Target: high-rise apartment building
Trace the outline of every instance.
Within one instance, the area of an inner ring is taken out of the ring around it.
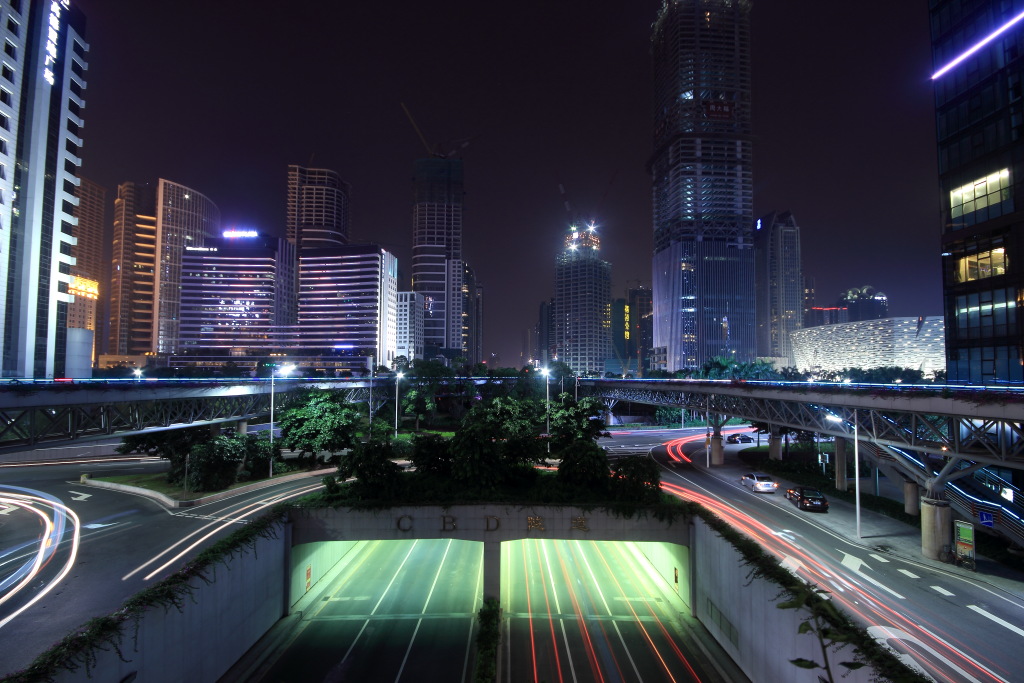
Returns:
[[[88,47],[84,37],[85,17],[69,0],[0,2],[0,38],[4,45],[0,83],[0,332],[0,354],[3,377],[51,377],[65,374],[67,331],[67,308],[73,296],[69,291],[76,220],[73,213],[78,200],[75,196],[81,148]]]
[[[472,362],[480,361],[480,350],[476,347],[482,321],[473,309],[478,308],[477,284],[470,268],[463,259],[462,244],[463,210],[463,166],[461,158],[435,158],[416,160],[414,168],[413,214],[412,290],[424,296],[425,304],[424,341],[428,358],[441,354],[450,358],[463,357]]]
[[[220,214],[215,204],[203,195],[183,185],[160,178],[156,186],[128,182],[120,185],[114,204],[113,257],[111,267],[111,328],[109,352],[116,355],[170,355],[178,352],[180,318],[182,261],[186,246],[201,246],[220,229]]]
[[[1017,315],[1024,300],[1024,229],[1024,22],[1020,21],[1024,6],[1019,2],[979,2],[963,0],[932,0],[929,5],[933,55],[940,193],[943,285],[947,381],[956,384],[1024,383],[1024,315]]]
[[[99,353],[104,353],[106,326],[110,314],[105,305],[109,302],[110,262],[108,228],[106,217],[106,189],[86,178],[80,178],[80,183],[75,192],[78,202],[73,214],[78,220],[75,232],[77,242],[70,251],[76,262],[71,268],[72,281],[68,289],[75,299],[68,306],[68,328],[90,330],[92,338],[89,351],[90,367]]]
[[[600,241],[594,225],[585,227],[572,226],[565,238],[565,247],[557,257],[555,269],[554,324],[555,348],[557,359],[565,363],[579,375],[604,376],[605,361],[611,357],[611,265],[599,257]]]
[[[409,362],[424,358],[423,325],[425,308],[423,296],[414,292],[398,292],[397,304],[396,356],[404,356]]]
[[[652,161],[654,242],[653,283],[654,347],[660,348],[656,355],[667,371],[697,367],[715,356],[727,356],[741,362],[755,359],[754,253],[752,247],[752,184],[750,0],[666,0],[653,27],[652,46],[654,73],[654,133]]]
[[[636,359],[634,366],[638,376],[650,368],[650,350],[653,345],[653,300],[652,291],[649,287],[637,286],[627,290],[627,300],[629,308],[629,337],[627,345],[628,356]]]
[[[296,261],[294,245],[285,239],[263,235],[254,230],[231,229],[223,231],[220,238],[207,240],[205,246],[186,246],[182,261],[180,324],[178,354],[216,358],[222,363],[225,357],[256,357],[278,352],[289,340],[296,322],[296,293],[294,289]]]
[[[374,365],[392,366],[397,355],[397,335],[398,269],[396,256],[376,245],[369,244],[320,249],[304,250],[299,253],[299,278],[298,325],[294,353],[299,355],[318,356],[328,365],[338,368],[359,369],[367,367],[372,356]]]
[[[771,360],[779,367],[791,367],[794,363],[791,334],[802,327],[804,294],[802,273],[800,229],[791,211],[769,213],[756,221],[754,235],[755,250],[757,345],[759,357]]]
[[[286,236],[299,250],[342,246],[348,243],[350,215],[350,186],[334,170],[311,168],[297,165],[288,165]]]

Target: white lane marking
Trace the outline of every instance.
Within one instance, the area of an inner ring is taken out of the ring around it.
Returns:
[[[900,568],[898,571],[908,577],[912,579],[917,579],[921,577],[908,570]]]
[[[843,553],[842,565],[851,570],[863,579],[876,586],[876,587],[889,593],[898,599],[905,599],[903,596],[875,579],[867,575],[861,571],[862,567],[870,569],[863,560],[852,555]]]
[[[70,491],[68,492],[74,494],[70,500],[77,501],[83,501],[93,496],[91,494],[83,493],[75,491]]]
[[[868,628],[868,633],[878,641],[885,644],[888,639],[904,640],[914,645],[951,669],[959,673],[964,679],[973,683],[982,683],[981,681],[928,645],[923,641],[902,630],[880,626],[872,626]],[[908,654],[897,652],[897,656],[905,663],[926,676],[929,676],[922,667]],[[1007,681],[981,665],[977,664],[980,669],[991,675],[994,680]],[[962,655],[966,659],[970,658],[945,643],[952,650]],[[937,638],[937,642],[944,642]]]
[[[0,515],[7,515],[17,509],[17,507],[12,505],[10,506],[0,504]]]
[[[1024,636],[1024,630],[996,616],[991,614],[975,605],[967,605],[968,608],[1015,633],[1021,636]]]
[[[781,566],[789,570],[792,574],[797,575],[804,565],[800,560],[792,556],[786,555],[781,563]]]
[[[949,597],[954,596],[955,594],[939,586],[929,586],[934,590],[944,596]]]
[[[118,523],[91,523],[83,526],[83,528],[88,529],[97,529],[116,525]]]
[[[877,554],[869,554],[869,556],[879,562],[886,563],[890,562],[889,561],[889,560]]]

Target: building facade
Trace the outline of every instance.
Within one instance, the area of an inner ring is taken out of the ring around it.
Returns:
[[[201,193],[178,183],[160,179],[155,186],[130,182],[121,184],[114,205],[113,257],[111,264],[111,329],[109,347],[110,354],[122,356],[155,355],[171,355],[178,352],[180,318],[182,261],[186,247],[204,246],[206,241],[220,231],[220,214],[215,204]]]
[[[794,364],[790,334],[802,328],[804,297],[802,271],[800,229],[791,211],[769,213],[756,221],[754,233],[757,317],[757,341],[758,357],[773,361],[777,367],[788,367]]]
[[[643,286],[638,286],[627,290],[627,300],[629,308],[629,321],[630,329],[627,344],[627,351],[630,358],[635,358],[635,371],[639,377],[650,368],[650,351],[653,346],[653,297],[651,288]]]
[[[886,294],[875,290],[870,284],[862,287],[853,287],[842,293],[835,306],[847,309],[847,317],[849,322],[855,322],[880,319],[888,317],[888,299]]]
[[[565,247],[557,257],[555,269],[554,324],[555,352],[557,360],[564,362],[578,375],[603,376],[606,362],[612,356],[611,305],[611,265],[600,258],[600,241],[594,225],[583,228],[572,226],[565,237]]]
[[[803,372],[834,372],[849,368],[870,369],[880,367],[895,367],[920,369],[926,377],[934,375],[935,371],[944,369],[944,322],[941,316],[890,318],[819,326],[796,331],[792,335],[796,368]]]
[[[248,358],[254,364],[254,358],[280,352],[287,342],[296,322],[296,293],[294,289],[296,261],[294,245],[285,239],[261,235],[256,230],[224,230],[220,238],[207,240],[205,246],[186,247],[182,260],[180,324],[178,354],[194,357],[208,357],[221,364],[228,358]]]
[[[67,347],[67,309],[73,296],[69,291],[75,239],[78,176],[81,149],[88,46],[85,40],[85,16],[67,0],[45,1],[0,2],[0,27],[4,48],[0,78],[0,306],[0,354],[3,377],[44,377],[64,376]]]
[[[697,368],[715,356],[726,356],[745,363],[756,356],[752,195],[750,0],[666,0],[653,27],[652,44],[654,75],[654,141],[649,169],[653,177],[653,219],[654,227],[653,288],[654,341],[663,370]]]
[[[410,362],[424,358],[423,324],[425,308],[423,296],[415,292],[398,292],[396,318],[397,322],[396,335],[396,356],[403,356]]]
[[[398,264],[394,255],[377,245],[369,244],[322,249],[303,250],[299,254],[299,290],[297,331],[289,355],[319,357],[325,366],[338,369],[361,370],[372,364],[392,366],[397,353]]]
[[[966,0],[931,0],[930,5],[940,193],[943,287],[948,382],[977,384],[1024,383],[1024,319],[1017,312],[1024,299],[1024,270],[1015,265],[1024,262],[1024,179],[1024,136],[1024,22],[1019,22],[1024,5],[1020,0],[1005,2],[970,2]],[[966,51],[1000,29],[1004,31],[971,54]]]
[[[75,192],[78,203],[73,212],[77,220],[76,242],[71,251],[76,263],[71,268],[72,281],[68,291],[75,297],[68,307],[68,327],[87,330],[92,333],[89,351],[90,367],[99,353],[105,353],[105,342],[108,331],[109,310],[105,310],[109,302],[110,271],[109,230],[106,218],[106,189],[85,178],[80,178],[80,183]]]
[[[349,240],[350,206],[350,185],[342,179],[338,173],[328,169],[309,168],[297,165],[288,165],[286,232],[287,239],[299,249],[328,248],[346,245]]]

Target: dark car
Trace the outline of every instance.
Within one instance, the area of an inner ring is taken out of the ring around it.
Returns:
[[[727,443],[732,444],[745,443],[749,443],[753,442],[753,438],[745,434],[731,434],[726,438]]]
[[[798,486],[787,490],[785,496],[792,501],[799,509],[827,512],[829,508],[828,500],[825,497],[819,490],[808,487]]]

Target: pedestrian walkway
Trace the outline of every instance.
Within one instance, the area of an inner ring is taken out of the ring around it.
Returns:
[[[1024,595],[1024,574],[980,555],[976,556],[977,571],[971,571],[951,564],[925,558],[921,552],[921,533],[919,528],[862,507],[861,512],[861,542],[866,549],[924,565],[936,570],[954,573],[1017,595]],[[821,490],[829,499],[830,507],[828,514],[815,514],[812,521],[856,543],[856,508],[854,503],[831,497],[827,487]],[[711,467],[710,474],[724,480],[738,481],[742,474],[751,470],[738,456],[748,445],[726,445],[724,465]],[[878,482],[878,494],[903,503],[903,486],[880,475]],[[875,477],[861,477],[861,494],[875,493]],[[794,483],[772,474],[779,485],[779,496]],[[694,463],[697,469],[707,471],[703,461],[698,458]],[[850,487],[852,492],[855,483],[851,478]]]

